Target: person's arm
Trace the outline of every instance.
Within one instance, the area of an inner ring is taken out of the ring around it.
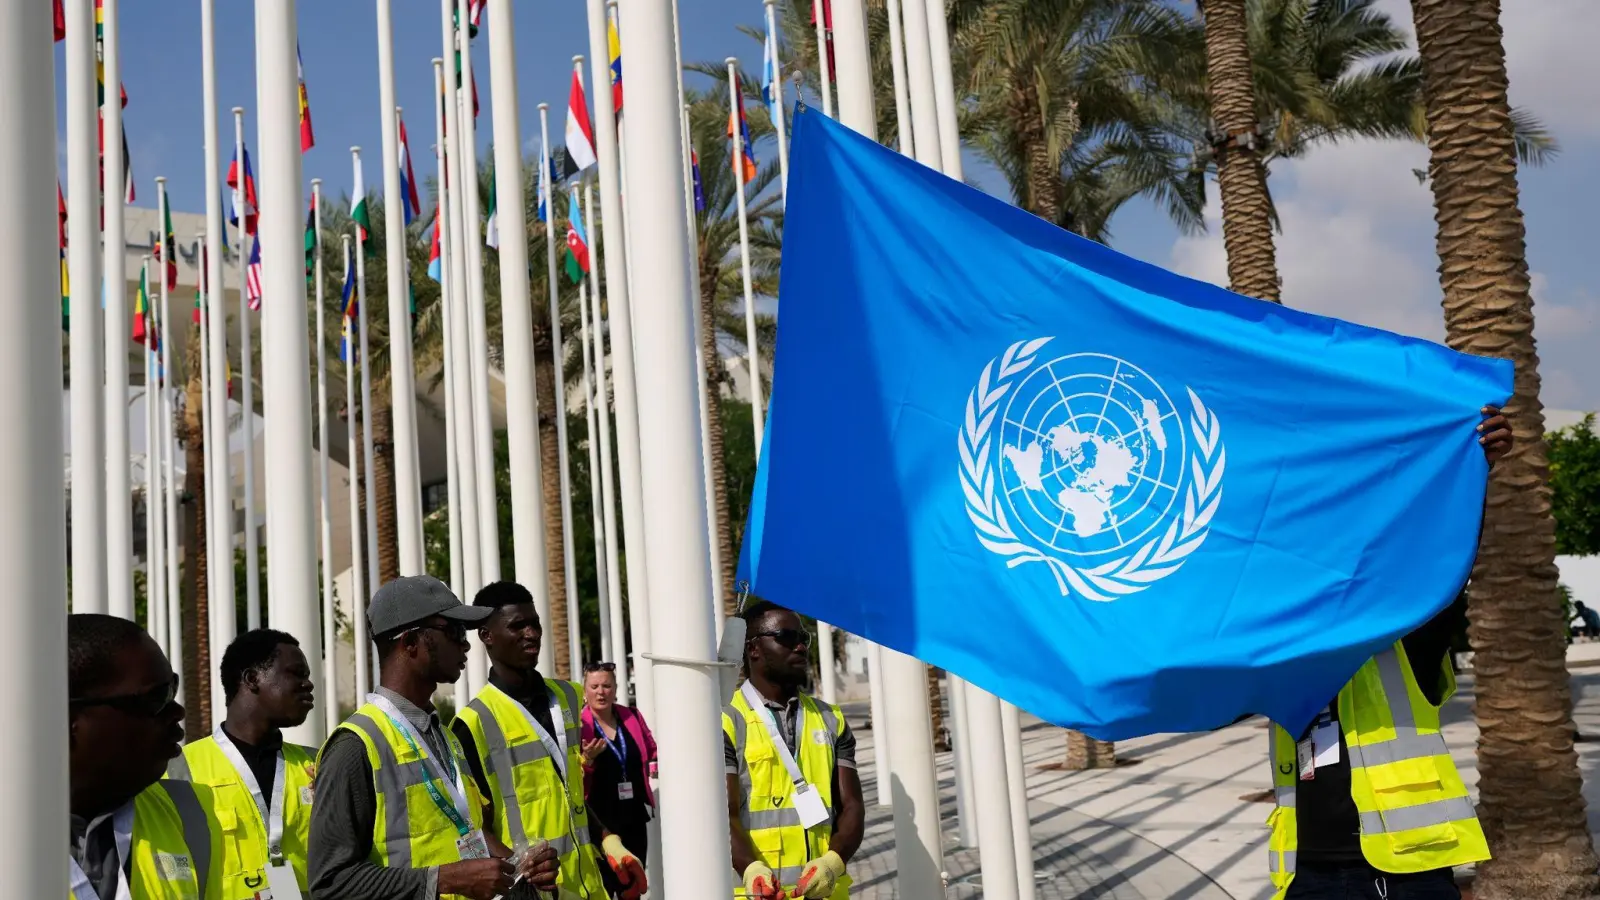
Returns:
[[[859,848],[863,838],[865,810],[856,759],[856,739],[847,721],[835,744],[835,780],[837,787],[834,797],[835,817],[829,848],[847,863]]]
[[[1415,680],[1430,703],[1437,705],[1442,702],[1444,690],[1443,666],[1455,635],[1465,626],[1465,597],[1457,599],[1427,622],[1401,639]]]
[[[438,869],[385,868],[370,861],[376,812],[376,797],[372,782],[372,771],[363,742],[353,733],[336,732],[329,740],[318,764],[308,850],[308,882],[313,900],[435,900],[438,896]]]
[[[760,859],[742,822],[740,812],[743,806],[742,788],[738,775],[739,757],[732,741],[724,733],[725,774],[731,841],[731,860],[734,871],[740,879],[751,863]]]

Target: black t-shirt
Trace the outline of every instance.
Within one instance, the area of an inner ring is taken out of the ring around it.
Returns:
[[[1314,779],[1298,781],[1296,785],[1296,815],[1298,831],[1298,860],[1311,863],[1338,863],[1361,862],[1363,858],[1359,840],[1359,815],[1353,798],[1348,750],[1340,728],[1340,758],[1336,764],[1316,768]],[[1453,635],[1459,624],[1460,609],[1452,605],[1402,640],[1416,681],[1430,702],[1440,703],[1443,691],[1442,668]],[[1339,722],[1336,698],[1330,705],[1334,721]]]
[[[226,721],[221,727],[250,769],[263,793],[263,797],[270,798],[274,795],[276,774],[277,760],[283,745],[282,732],[275,732],[268,735],[260,745],[253,745],[243,742],[229,730]]]
[[[595,758],[590,789],[587,799],[590,809],[612,828],[624,831],[634,828],[642,828],[649,818],[645,799],[645,777],[642,748],[628,738],[627,730],[619,727],[616,741],[611,742],[619,751],[626,747],[626,767],[618,758],[618,754],[608,747]],[[618,784],[625,780],[633,786],[632,798],[621,798],[618,794]],[[596,737],[605,737],[597,720]]]

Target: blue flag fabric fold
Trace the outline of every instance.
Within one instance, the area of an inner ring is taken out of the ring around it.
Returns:
[[[1045,719],[1107,740],[1220,726],[1245,713],[1264,714],[1297,732],[1368,658],[1446,607],[1465,583],[1475,551],[1488,469],[1475,435],[1482,405],[1503,403],[1511,393],[1511,363],[1255,300],[1122,256],[896,154],[806,109],[795,115],[772,404],[739,567],[754,593],[947,669]]]

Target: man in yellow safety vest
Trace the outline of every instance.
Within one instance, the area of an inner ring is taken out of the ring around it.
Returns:
[[[1440,707],[1455,689],[1449,657],[1450,638],[1459,625],[1459,612],[1451,607],[1367,662],[1299,737],[1274,724],[1269,733],[1276,807],[1270,817],[1269,870],[1278,900],[1437,900],[1460,898],[1452,868],[1488,859],[1490,852],[1470,798],[1440,732]],[[1479,440],[1491,465],[1510,449],[1512,432],[1498,408],[1484,407]]]
[[[780,897],[845,900],[851,881],[844,868],[861,843],[864,829],[864,806],[854,757],[855,739],[838,707],[817,700],[799,691],[809,675],[811,639],[797,614],[764,600],[744,611],[748,635],[743,657],[748,678],[722,713],[733,867],[743,881],[733,894],[752,900],[776,900]]]
[[[71,900],[114,900],[120,896],[146,900],[222,900],[221,831],[211,811],[213,799],[209,788],[188,783],[159,781],[169,761],[182,751],[184,708],[175,701],[179,680],[159,646],[134,622],[105,614],[70,615],[67,630],[71,846],[69,852]]]
[[[307,873],[314,898],[333,900],[429,900],[458,897],[488,900],[504,895],[521,879],[546,892],[555,885],[554,853],[527,853],[514,867],[508,850],[483,828],[483,800],[470,779],[461,776],[465,762],[460,746],[440,722],[431,698],[440,684],[457,682],[465,669],[469,647],[466,627],[482,622],[487,612],[462,605],[446,585],[428,576],[406,576],[384,585],[374,595],[367,612],[380,663],[380,686],[329,738],[319,756]]]
[[[498,581],[481,589],[473,605],[488,614],[478,630],[491,661],[489,682],[458,716],[452,728],[465,750],[471,776],[488,803],[487,826],[507,846],[515,850],[547,843],[559,857],[558,897],[606,900],[595,844],[601,845],[622,888],[623,900],[637,900],[647,889],[645,872],[637,857],[598,821],[585,803],[582,749],[580,745],[580,688],[572,682],[545,678],[536,670],[542,641],[542,625],[530,591],[518,584]]]
[[[217,724],[211,735],[189,744],[169,769],[169,778],[210,786],[216,798],[216,814],[225,836],[221,862],[226,900],[253,900],[269,889],[274,900],[291,900],[307,891],[306,867],[316,750],[284,742],[282,729],[302,725],[315,706],[310,666],[296,639],[287,633],[264,628],[246,632],[228,646],[221,659],[220,676],[228,708],[226,720]]]

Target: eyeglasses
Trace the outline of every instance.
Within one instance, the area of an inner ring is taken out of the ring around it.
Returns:
[[[614,673],[616,668],[616,664],[612,662],[590,662],[585,664],[584,669],[585,674],[591,674],[598,671]]]
[[[429,630],[437,632],[458,643],[466,641],[467,631],[465,624],[455,621],[448,621],[444,623],[433,622],[420,624],[408,630],[417,632]]]
[[[139,693],[99,697],[69,698],[69,706],[79,708],[98,706],[107,706],[132,715],[149,718],[153,718],[165,711],[175,702],[180,682],[180,676],[174,672],[170,682]]]
[[[781,646],[790,649],[795,649],[801,646],[809,647],[812,641],[810,633],[803,629],[790,629],[786,628],[770,631],[756,633],[752,638],[770,637]]]

